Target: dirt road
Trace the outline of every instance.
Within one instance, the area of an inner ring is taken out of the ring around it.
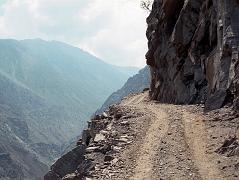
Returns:
[[[141,114],[127,120],[130,124],[128,130],[122,134],[127,134],[128,137],[132,137],[128,145],[114,157],[119,160],[120,164],[108,167],[107,172],[113,176],[102,176],[98,179],[113,179],[146,180],[165,180],[170,179],[181,180],[194,179],[198,180],[203,179],[205,180],[238,179],[238,171],[235,167],[238,162],[238,157],[225,158],[214,151],[220,147],[224,137],[223,137],[220,125],[212,125],[210,118],[203,113],[201,108],[197,106],[180,106],[165,104],[149,101],[147,92],[126,98],[120,105],[123,109],[127,109],[127,114]],[[119,129],[119,127],[114,128]]]
[[[145,180],[162,178],[181,179],[209,179],[207,180],[216,179],[223,179],[220,173],[212,162],[211,157],[206,153],[204,132],[205,130],[202,122],[203,118],[197,115],[194,115],[183,109],[172,105],[167,105],[151,103],[147,102],[147,94],[140,94],[127,101],[122,105],[130,106],[138,109],[139,111],[144,112],[151,116],[150,120],[151,120],[149,128],[146,131],[146,135],[140,147],[133,176],[129,179],[136,180]]]

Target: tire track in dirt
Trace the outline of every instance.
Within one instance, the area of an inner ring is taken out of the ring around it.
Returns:
[[[207,131],[203,122],[203,117],[200,116],[195,114],[190,113],[185,110],[180,110],[183,114],[183,118],[185,130],[186,137],[190,148],[192,153],[193,153],[194,159],[195,164],[196,164],[203,179],[207,180],[211,180],[216,178],[218,180],[222,180],[224,179],[221,175],[218,169],[214,163],[212,163],[212,158],[214,157],[209,157],[211,156],[205,152],[207,152],[206,145],[207,137],[205,133]]]
[[[136,167],[134,176],[129,179],[136,180],[148,180],[153,178],[153,174],[154,158],[157,152],[156,152],[158,148],[160,140],[166,133],[168,128],[167,121],[167,115],[164,111],[159,109],[155,109],[152,105],[146,108],[152,114],[151,123],[151,124],[148,130],[145,138],[141,148],[140,149],[139,157],[136,162]]]
[[[147,98],[148,94],[147,92],[145,93],[137,94],[126,98],[120,105],[133,112],[142,113],[142,120],[140,116],[134,119],[128,131],[132,131],[135,138],[119,156],[120,159],[123,159],[124,171],[119,170],[114,172],[122,172],[116,175],[114,179],[120,180],[124,179],[137,180],[164,180],[168,179],[173,180],[199,180],[203,179],[208,180],[219,180],[223,179],[220,171],[214,161],[212,161],[213,157],[207,153],[207,146],[210,142],[206,139],[207,135],[204,119],[205,118],[202,113],[194,113],[190,107],[191,106],[184,106],[168,104],[162,104],[151,101]]]

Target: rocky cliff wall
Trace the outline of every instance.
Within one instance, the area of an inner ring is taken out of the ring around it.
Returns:
[[[239,94],[238,78],[239,78],[238,54],[239,48],[239,0],[179,0],[175,1],[171,0],[154,0],[152,10],[147,20],[148,27],[147,31],[148,45],[149,49],[146,55],[147,63],[151,68],[151,74],[152,78],[151,87],[151,98],[163,102],[181,104],[200,103],[204,103],[207,110],[217,109],[227,104],[238,104],[237,101]]]

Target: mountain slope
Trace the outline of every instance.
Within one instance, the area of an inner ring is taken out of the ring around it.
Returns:
[[[34,179],[41,179],[41,175],[47,171],[47,166],[40,161],[47,162],[50,158],[45,156],[37,157],[37,151],[33,151],[30,147],[34,144],[37,143],[36,139],[31,136],[38,135],[45,132],[43,130],[36,127],[32,128],[32,123],[42,118],[40,116],[35,116],[33,112],[36,111],[43,112],[38,109],[45,106],[44,102],[40,98],[33,94],[28,90],[12,82],[5,76],[0,73],[0,82],[1,86],[0,101],[0,165],[0,179],[9,177],[12,179],[17,178],[21,179],[34,177]],[[55,138],[49,137],[50,140],[55,141]],[[31,111],[27,110],[31,108]],[[42,139],[39,136],[38,139]],[[41,133],[38,131],[41,130]],[[58,132],[54,132],[57,134]]]
[[[60,42],[49,42],[41,40],[25,40],[21,41],[11,40],[0,40],[0,122],[1,148],[0,154],[7,154],[7,159],[12,162],[10,168],[19,167],[19,173],[23,176],[31,176],[28,172],[35,173],[37,178],[45,173],[47,167],[42,163],[49,164],[57,157],[61,154],[62,146],[70,140],[80,134],[81,130],[85,127],[86,121],[90,116],[105,100],[109,95],[123,85],[128,77],[127,73],[123,73],[113,66],[105,63],[97,58],[79,49]],[[2,166],[0,161],[0,178],[5,176],[8,170]]]
[[[137,74],[140,69],[141,68],[133,67],[129,67],[115,66],[116,69],[125,74],[129,76],[129,77],[133,75]]]
[[[101,108],[97,110],[96,114],[100,114],[102,113],[111,105],[119,103],[122,99],[132,93],[137,93],[142,92],[145,88],[149,88],[150,84],[150,76],[149,67],[146,67],[142,69],[137,74],[129,78],[122,88],[112,94],[104,103]]]
[[[77,48],[58,42],[47,42],[40,40],[26,40],[18,42],[13,40],[0,40],[0,70],[19,82],[30,88],[34,92],[40,96],[47,99],[50,103],[58,105],[59,104],[67,106],[79,111],[83,120],[106,99],[107,95],[116,90],[121,86],[128,77],[125,73],[118,72],[115,67],[105,63],[97,58]],[[92,106],[85,106],[89,104]]]

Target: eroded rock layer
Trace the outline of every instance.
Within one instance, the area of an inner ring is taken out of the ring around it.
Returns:
[[[234,0],[154,0],[152,10],[147,20],[148,27],[147,31],[148,45],[149,49],[146,55],[147,64],[151,66],[151,74],[152,78],[151,87],[151,98],[163,102],[180,104],[197,103],[205,103],[206,109],[209,110],[220,108],[226,104],[237,104],[238,92],[239,88],[238,84],[239,72],[238,60],[239,44],[239,0]]]

